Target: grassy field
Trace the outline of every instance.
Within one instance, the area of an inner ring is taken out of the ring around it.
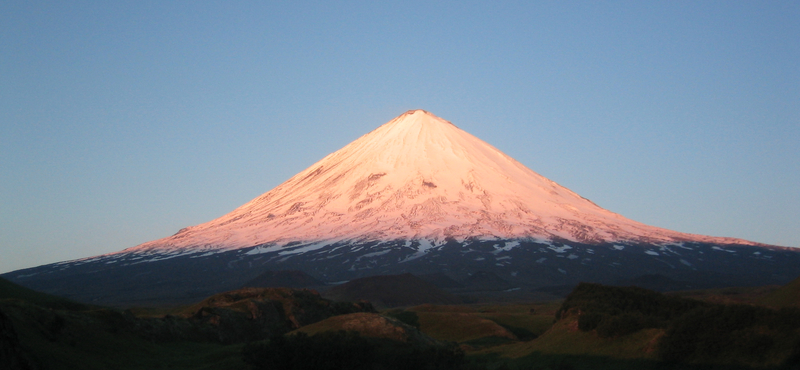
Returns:
[[[469,352],[482,348],[523,341],[531,340],[546,332],[553,324],[555,311],[558,307],[558,302],[539,304],[468,305],[425,305],[408,308],[407,311],[416,314],[418,318],[419,328],[422,332],[438,340],[456,342]]]

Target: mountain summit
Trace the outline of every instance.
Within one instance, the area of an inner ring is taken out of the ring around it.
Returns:
[[[531,294],[533,289],[566,286],[582,281],[604,283],[641,280],[641,276],[657,276],[682,289],[744,285],[784,284],[795,278],[800,261],[798,250],[760,244],[739,239],[686,234],[642,224],[609,211],[538,174],[488,144],[427,111],[415,110],[405,113],[329,155],[277,187],[217,219],[181,230],[174,235],[110,254],[11,272],[3,276],[28,287],[81,301],[112,304],[146,304],[183,303],[239,287],[267,271],[299,270],[323,282],[340,282],[356,278],[392,274],[437,274],[461,282],[460,293],[492,291],[496,294]]]
[[[173,236],[143,244],[126,251],[140,251],[164,249],[180,250],[201,248],[233,249],[264,245],[279,248],[292,242],[322,242],[410,240],[425,240],[437,245],[449,238],[462,242],[468,238],[562,240],[589,243],[626,241],[649,242],[699,241],[717,243],[756,244],[748,241],[686,234],[644,225],[603,209],[590,201],[534,172],[492,146],[427,111],[412,109],[326,157],[282,184],[222,217],[200,225],[183,229]]]

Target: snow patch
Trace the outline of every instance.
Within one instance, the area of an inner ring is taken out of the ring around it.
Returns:
[[[387,254],[391,252],[393,250],[389,249],[386,249],[386,250],[370,253],[368,253],[358,257],[356,260],[357,261],[361,260],[363,258],[375,257]]]
[[[320,249],[331,244],[327,241],[322,242],[308,244],[300,247],[294,247],[290,250],[284,250],[278,253],[278,255],[283,256],[292,255]]]
[[[572,247],[568,245],[564,245],[560,247],[551,246],[547,248],[554,251],[557,253],[564,253],[569,250],[573,248]]]
[[[210,256],[216,254],[220,252],[211,251],[200,255],[192,256],[189,258],[198,258]],[[248,251],[250,252],[244,253],[249,255],[258,254],[256,253],[249,253],[252,251]]]
[[[431,250],[439,247],[445,244],[445,241],[436,241],[432,242],[426,239],[420,239],[416,241],[420,244],[418,245],[417,251],[400,262],[401,263],[407,262],[421,257],[427,253]]]
[[[517,241],[509,241],[511,242],[506,242],[502,248],[498,248],[499,244],[495,244],[494,247],[496,250],[491,253],[496,254],[498,254],[502,252],[506,252],[519,246],[521,242]]]
[[[282,249],[282,246],[276,245],[272,245],[274,246],[266,247],[256,247],[245,253],[247,255],[254,255],[273,252],[278,251]]]

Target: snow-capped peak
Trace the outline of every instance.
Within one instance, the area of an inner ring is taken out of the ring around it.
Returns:
[[[756,244],[742,240],[685,234],[641,224],[599,207],[590,201],[536,173],[500,151],[449,122],[423,110],[412,110],[401,115],[324,158],[277,187],[219,218],[203,224],[184,229],[172,236],[143,244],[125,251],[172,249],[234,249],[268,244],[278,247],[291,242],[394,240],[417,240],[442,241],[446,238],[461,240],[469,238],[534,239],[562,239],[588,243],[628,241],[659,242],[698,241],[720,243]]]

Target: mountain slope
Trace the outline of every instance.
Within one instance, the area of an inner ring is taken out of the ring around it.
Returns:
[[[302,271],[294,271],[267,271],[261,274],[244,284],[243,287],[274,288],[282,287],[285,288],[308,288],[321,286],[325,284]]]
[[[111,304],[150,304],[169,301],[176,304],[240,287],[265,270],[301,270],[329,283],[376,275],[442,273],[460,281],[479,271],[495,274],[517,290],[572,284],[582,281],[608,283],[656,273],[674,280],[691,282],[691,288],[743,285],[783,284],[795,277],[800,261],[798,250],[735,239],[682,233],[642,224],[604,209],[531,170],[486,143],[424,110],[408,111],[326,157],[275,188],[215,220],[183,229],[174,235],[105,255],[11,272],[3,275],[14,282],[45,292],[83,301]]]
[[[356,301],[363,300],[371,302],[377,306],[386,307],[410,306],[422,304],[458,304],[463,302],[458,298],[440,289],[434,285],[411,274],[373,276],[356,279],[332,288],[323,295],[332,300]]]

